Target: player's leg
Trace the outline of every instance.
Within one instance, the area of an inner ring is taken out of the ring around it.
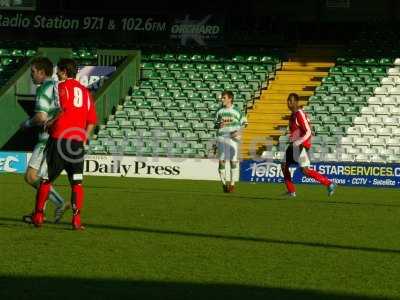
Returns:
[[[234,189],[236,178],[238,178],[239,172],[239,161],[238,157],[239,143],[231,138],[229,150],[230,151],[229,155],[230,163],[230,184],[228,190],[230,192],[234,192]]]
[[[296,197],[296,189],[291,177],[291,172],[290,174],[289,166],[295,162],[293,158],[293,146],[291,145],[290,144],[286,150],[284,159],[282,164],[281,167],[284,177],[284,182],[286,186],[288,195],[292,197]]]
[[[37,191],[35,207],[35,211],[32,217],[32,222],[36,227],[40,227],[44,221],[44,209],[45,205],[50,193],[51,188],[51,184],[61,173],[64,167],[63,163],[57,151],[57,142],[54,140],[49,140],[44,153],[44,157],[38,172],[38,175],[41,179],[41,181]]]
[[[334,192],[336,185],[330,180],[325,176],[313,169],[309,168],[310,164],[310,161],[308,152],[309,151],[304,148],[300,150],[299,160],[299,164],[301,168],[301,170],[304,175],[314,179],[320,183],[321,184],[327,187],[328,191],[328,195],[331,196]]]
[[[224,160],[219,160],[218,170],[220,179],[222,184],[223,191],[226,192],[227,192],[227,188],[226,173],[226,161]]]
[[[44,154],[43,156],[45,145],[38,144],[35,148],[28,164],[28,168],[25,174],[25,181],[30,185],[36,189],[39,187],[41,179],[38,175],[38,171],[44,158]],[[56,220],[57,222],[57,215],[63,214],[65,208],[65,204],[64,200],[53,187],[50,187],[49,200],[56,206],[55,210]]]
[[[235,160],[231,160],[230,163],[230,171],[231,179],[229,188],[229,192],[234,192],[235,188],[235,182],[238,176],[239,170],[239,162]]]
[[[83,230],[85,226],[82,226],[81,219],[81,214],[84,202],[84,191],[82,183],[83,179],[84,157],[84,146],[82,142],[74,141],[66,141],[70,146],[63,148],[66,154],[65,169],[66,169],[71,186],[71,205],[73,213],[72,222],[72,226],[74,230]]]
[[[226,172],[226,161],[225,159],[226,145],[223,137],[218,137],[217,142],[217,147],[219,163],[218,168],[219,176],[222,184],[223,192],[227,192]]]

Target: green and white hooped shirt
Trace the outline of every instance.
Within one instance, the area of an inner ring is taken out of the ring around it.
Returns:
[[[215,121],[215,125],[218,130],[217,133],[218,136],[224,136],[229,137],[232,132],[239,131],[247,122],[246,117],[238,110],[232,106],[233,107],[227,108],[224,107],[218,110],[216,114]],[[221,128],[219,127],[222,122],[225,125]]]
[[[49,79],[43,82],[37,89],[36,94],[35,108],[34,113],[42,112],[46,113],[49,120],[55,117],[60,110],[59,105],[57,82]],[[45,145],[49,137],[49,133],[42,131],[39,135],[37,146]]]

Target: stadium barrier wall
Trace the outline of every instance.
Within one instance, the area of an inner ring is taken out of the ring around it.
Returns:
[[[30,61],[23,66],[8,80],[6,84],[0,87],[0,149],[10,139],[19,128],[20,125],[28,116],[24,110],[18,102],[18,94],[29,94],[31,89],[30,68]]]
[[[131,177],[147,178],[172,179],[205,180],[219,180],[218,169],[218,160],[214,159],[173,158],[157,157],[113,156],[85,155],[84,176],[91,176]],[[0,152],[0,173],[24,173],[32,153],[15,152]]]
[[[357,163],[325,163],[321,162],[312,164],[312,168],[322,173],[335,182],[340,185],[355,186],[378,187],[400,187],[400,164]],[[283,172],[282,174],[280,163],[251,160],[245,160],[241,164],[240,180],[245,182],[266,183],[283,183]],[[290,168],[294,184],[315,184],[316,181],[303,175],[300,168]]]
[[[143,178],[205,180],[219,181],[217,170],[219,161],[213,159],[162,158],[156,157],[110,156],[87,155],[85,159],[84,171],[86,176],[138,177]],[[340,185],[375,187],[400,187],[400,164],[347,163],[318,163],[311,166]],[[245,182],[264,183],[283,183],[283,176],[279,163],[262,161],[246,160],[241,163],[240,180]],[[25,173],[31,153],[17,152],[0,152],[0,173]],[[295,184],[316,184],[315,180],[302,175],[299,168],[290,168]]]
[[[140,70],[141,52],[134,50],[98,50],[98,65],[111,65],[121,63],[113,74],[95,94],[96,108],[97,113],[100,124],[105,122],[109,114],[111,114],[114,107],[116,107],[123,98],[127,95],[129,90],[138,83],[140,76]]]

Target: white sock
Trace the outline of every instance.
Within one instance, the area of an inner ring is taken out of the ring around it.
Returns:
[[[220,179],[223,185],[226,185],[226,175],[225,164],[224,162],[222,166],[222,164],[220,161],[219,168],[219,173]]]
[[[64,200],[52,186],[50,190],[49,197],[49,199],[57,208],[65,206],[64,205]]]
[[[238,171],[238,167],[237,162],[231,162],[230,167],[230,172],[231,182],[230,180],[232,187],[235,183],[235,181],[237,177]]]
[[[226,185],[226,182],[225,169],[221,170],[219,170],[220,179],[223,185]]]

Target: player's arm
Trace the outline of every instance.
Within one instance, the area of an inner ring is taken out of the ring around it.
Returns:
[[[48,118],[48,113],[50,109],[50,103],[51,99],[49,99],[47,95],[40,89],[37,93],[37,97],[35,101],[35,113],[33,117],[27,120],[21,124],[21,128],[25,129],[28,128],[36,126],[43,126],[46,122]]]
[[[214,121],[214,129],[218,129],[223,127],[223,122],[222,124],[221,120],[219,112],[219,110],[216,114]]]
[[[297,123],[298,123],[300,128],[306,133],[302,136],[292,137],[294,138],[293,143],[293,145],[298,146],[302,145],[306,140],[310,138],[312,133],[311,130],[309,123],[303,111],[299,111],[299,112],[296,117]]]
[[[46,123],[47,119],[47,113],[45,112],[37,112],[33,117],[27,120],[21,124],[21,127],[25,129],[26,128],[28,128],[36,126],[42,126]]]

